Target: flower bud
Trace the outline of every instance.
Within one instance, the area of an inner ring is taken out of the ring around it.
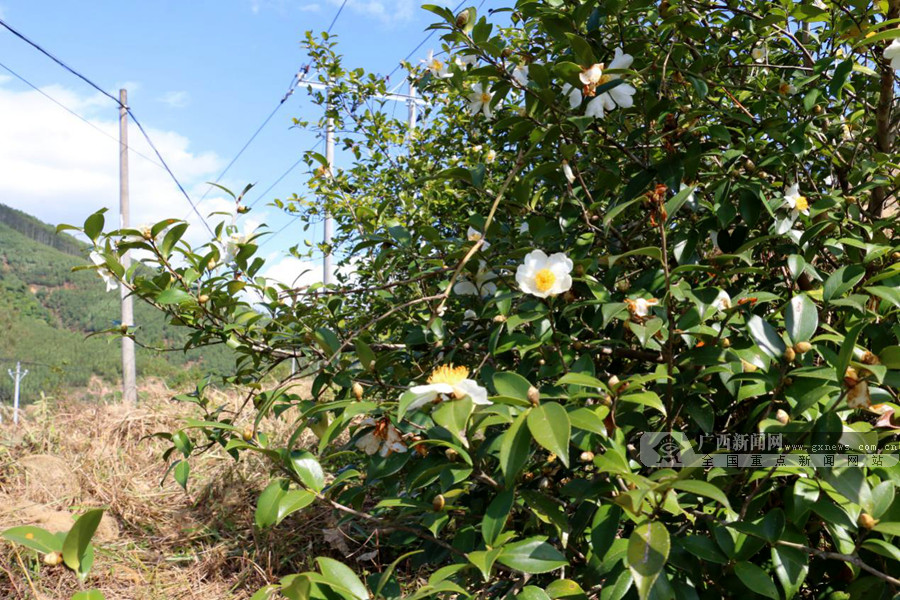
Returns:
[[[585,270],[584,265],[579,263],[574,266],[574,274],[579,277],[583,276],[585,274]]]
[[[60,552],[49,552],[43,556],[43,562],[48,565],[53,566],[59,565],[63,562],[63,558]]]
[[[794,351],[798,354],[804,354],[812,349],[812,344],[807,341],[797,342],[793,347]]]
[[[459,458],[459,454],[456,450],[452,448],[445,449],[445,456],[449,461],[454,462]]]
[[[546,365],[546,360],[542,358],[538,360],[538,362],[539,366],[543,366]]]
[[[879,522],[875,519],[870,515],[864,512],[861,512],[858,518],[858,525],[863,528],[870,530]]]
[[[237,213],[240,214],[245,214],[249,212],[251,210],[249,206],[243,205],[239,205],[237,208]]]
[[[493,318],[493,322],[498,323],[504,323],[507,319],[506,315],[498,314]]]
[[[796,353],[793,348],[789,347],[785,349],[783,355],[784,359],[788,362],[793,362],[796,357]]]
[[[534,386],[530,386],[527,391],[527,397],[529,401],[533,406],[537,406],[540,401],[540,393],[538,389]]]
[[[787,412],[782,409],[778,409],[776,412],[775,417],[776,420],[783,425],[787,425],[790,421],[790,417]]]
[[[198,302],[201,304],[205,304],[209,299],[209,295],[205,294],[201,294],[198,298]]]
[[[550,479],[546,477],[543,477],[539,480],[538,485],[539,489],[545,490],[551,487],[551,483]]]
[[[594,453],[590,451],[585,451],[580,454],[579,458],[580,462],[587,463],[591,463],[594,458]]]
[[[216,261],[214,259],[210,259],[207,265],[208,270],[213,270],[217,265]]]
[[[731,343],[730,338],[726,337],[721,340],[721,344],[723,348],[729,348],[731,347]]]
[[[254,436],[254,429],[252,425],[247,425],[243,430],[241,436],[244,441],[248,442],[252,440]]]
[[[608,394],[604,394],[599,398],[600,404],[601,404],[608,407],[612,406],[612,398]]]
[[[893,252],[892,255],[892,259],[896,261],[899,260],[900,260],[900,252]]]
[[[513,49],[509,47],[505,47],[501,52],[501,57],[505,58],[509,58],[513,53]]]
[[[443,510],[446,504],[445,499],[440,493],[433,498],[432,507],[435,512],[439,512]]]
[[[458,14],[456,20],[456,27],[462,28],[466,26],[469,22],[469,11],[465,10]]]
[[[358,382],[354,382],[352,386],[352,392],[357,401],[362,400],[363,395],[364,391],[363,386]]]
[[[750,373],[756,372],[758,370],[758,366],[745,360],[741,359],[741,361],[743,372]]]
[[[620,383],[619,379],[616,375],[612,375],[608,381],[608,387],[614,391]]]

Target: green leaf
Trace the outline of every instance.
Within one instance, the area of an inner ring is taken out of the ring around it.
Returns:
[[[883,286],[870,286],[863,288],[868,292],[890,303],[895,307],[900,307],[900,291],[895,288]]]
[[[104,227],[105,221],[104,213],[106,209],[101,210],[92,214],[85,220],[83,228],[86,235],[92,240],[96,240],[98,236],[102,231]]]
[[[488,547],[494,546],[497,539],[505,526],[514,502],[514,492],[511,488],[498,493],[488,506],[482,521],[482,533],[484,541]]]
[[[786,346],[781,338],[770,324],[755,314],[747,318],[747,326],[752,337],[760,349],[772,358],[777,358],[781,357],[786,349]]]
[[[810,340],[815,333],[818,326],[818,314],[816,305],[804,293],[793,297],[789,303],[785,311],[785,325],[789,336],[792,342],[796,343]]]
[[[862,322],[849,329],[843,340],[835,367],[838,382],[843,380],[850,363],[856,343],[860,333],[867,323]]]
[[[360,600],[366,600],[370,598],[369,594],[365,586],[357,576],[354,571],[342,563],[333,559],[325,557],[317,557],[316,560],[323,575],[328,581],[333,582],[335,586],[350,592],[355,599]]]
[[[531,436],[525,424],[530,411],[523,411],[503,434],[500,449],[500,465],[508,487],[514,481],[528,459],[530,452]]]
[[[705,561],[720,564],[725,564],[729,561],[721,552],[716,544],[710,538],[700,535],[691,534],[686,536],[680,540],[681,545],[690,553]]]
[[[587,600],[587,596],[579,584],[570,579],[556,579],[545,588],[547,595],[553,600]]]
[[[315,499],[315,494],[306,490],[290,490],[288,480],[281,478],[277,478],[270,483],[260,495],[255,514],[255,521],[258,527],[263,528],[276,525],[289,515],[311,504]]]
[[[724,492],[719,488],[713,484],[705,481],[686,479],[684,480],[676,480],[670,485],[675,489],[710,498],[720,503],[729,510],[731,510],[730,502]]]
[[[99,590],[93,589],[94,590],[83,591],[75,593],[70,600],[105,600],[104,596]]]
[[[82,562],[85,558],[89,544],[103,516],[104,509],[94,509],[86,512],[78,518],[64,539],[62,549],[63,560],[66,565],[77,572],[81,570]]]
[[[763,569],[753,563],[747,562],[739,562],[734,566],[735,573],[748,589],[758,594],[765,596],[774,600],[781,600],[778,591],[773,581]]]
[[[531,386],[530,382],[519,374],[512,372],[498,372],[493,375],[493,383],[499,395],[519,399],[528,402],[528,390]]]
[[[538,537],[533,537],[514,543],[508,544],[502,548],[502,552],[498,558],[499,562],[513,569],[526,573],[535,574],[548,572],[567,565],[568,563],[563,555],[553,546],[545,542],[546,538]]]
[[[622,402],[630,402],[653,408],[657,410],[664,415],[666,415],[666,410],[664,405],[659,396],[655,392],[649,391],[640,391],[622,396],[618,399]]]
[[[772,560],[776,576],[785,592],[785,600],[792,598],[798,594],[808,572],[808,555],[802,550],[779,545],[775,545],[771,549]]]
[[[597,378],[584,373],[571,372],[566,374],[557,381],[557,385],[576,385],[601,389],[605,389],[605,385]]]
[[[316,492],[321,492],[325,485],[325,479],[323,470],[320,464],[313,454],[307,451],[301,451],[293,450],[288,461],[289,466],[300,479],[305,486]]]
[[[433,411],[432,415],[433,421],[445,429],[466,448],[469,446],[466,433],[469,418],[472,413],[474,406],[472,399],[467,396],[460,399],[443,402]]]
[[[187,483],[190,471],[190,464],[185,460],[179,460],[175,466],[173,474],[175,481],[186,491]]]
[[[612,504],[603,504],[597,510],[592,521],[590,537],[591,548],[595,555],[601,558],[605,556],[612,545],[617,533],[622,514],[622,510],[619,506]]]
[[[619,255],[610,255],[608,260],[610,270],[614,265],[615,263],[624,258],[641,255],[650,257],[661,263],[662,261],[662,254],[660,249],[656,247],[647,247],[643,248],[632,250]]]
[[[20,526],[7,529],[0,534],[0,536],[8,541],[19,544],[42,553],[57,552],[62,552],[62,540],[52,533],[44,529],[33,526]]]
[[[877,523],[873,529],[876,531],[894,536],[900,536],[900,522],[881,522]]]
[[[591,46],[584,38],[572,33],[565,33],[570,45],[576,57],[583,67],[587,67],[592,65],[597,62]]]
[[[489,581],[492,568],[497,559],[503,550],[502,548],[496,548],[484,551],[474,551],[467,554],[468,560],[480,570],[485,582]]]
[[[647,600],[654,583],[662,571],[670,553],[670,539],[668,529],[660,522],[647,522],[635,528],[628,541],[627,555],[628,565],[634,579],[641,600]]]
[[[170,288],[162,291],[156,298],[156,302],[161,305],[181,304],[192,300],[191,295],[180,289],[174,288]]]
[[[865,275],[865,267],[858,265],[848,265],[840,268],[833,272],[825,282],[823,289],[823,300],[827,302],[834,298],[839,298],[852,289]]]
[[[548,594],[540,588],[535,586],[525,586],[520,593],[514,597],[518,600],[551,600]]]
[[[687,186],[681,190],[673,197],[666,202],[665,207],[669,220],[671,220],[677,211],[681,208],[688,198],[694,191],[694,186]]]
[[[357,353],[357,357],[365,370],[370,371],[375,360],[375,355],[370,346],[357,337],[354,341],[354,343]]]
[[[567,412],[561,405],[555,402],[548,402],[533,408],[527,419],[528,427],[535,441],[549,451],[557,455],[563,464],[568,468],[569,462],[568,452],[571,435],[571,426]]]

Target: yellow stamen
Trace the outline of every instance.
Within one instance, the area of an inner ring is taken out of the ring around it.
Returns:
[[[797,211],[801,212],[807,210],[809,207],[809,202],[805,196],[798,196],[796,202],[795,207]]]
[[[597,84],[598,86],[606,83],[612,80],[612,76],[603,74],[605,75],[602,75]]]
[[[436,71],[440,71],[443,67],[443,66],[442,62],[436,59],[432,61],[431,66],[432,70]]]
[[[481,102],[485,104],[491,103],[490,102],[492,98],[492,95],[486,92],[481,94]]]
[[[535,276],[535,285],[540,292],[546,292],[554,285],[556,278],[551,270],[546,268],[539,271]]]
[[[468,377],[469,371],[467,367],[463,366],[454,367],[451,363],[450,365],[442,365],[435,369],[427,380],[429,384],[437,384],[441,383],[450,385],[454,385],[462,381]]]

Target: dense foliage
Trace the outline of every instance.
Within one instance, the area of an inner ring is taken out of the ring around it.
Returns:
[[[107,292],[94,273],[71,270],[82,264],[88,247],[67,235],[56,235],[53,228],[23,213],[0,205],[0,356],[0,373],[5,381],[0,386],[0,401],[7,404],[12,394],[12,383],[5,370],[21,360],[30,373],[23,381],[22,399],[26,402],[34,401],[42,391],[49,394],[87,384],[93,374],[113,383],[120,378],[121,352],[117,341],[101,336],[85,337],[114,327],[120,318],[120,298],[117,292]],[[139,301],[136,310],[137,322],[141,324],[139,341],[153,348],[170,347],[176,351],[163,353],[147,348],[139,348],[137,352],[138,373],[142,376],[159,376],[174,384],[192,381],[208,372],[224,373],[233,359],[225,348],[182,353],[185,336],[167,324],[164,316]]]
[[[255,596],[301,598],[481,597],[552,598],[893,597],[900,589],[900,517],[895,418],[900,367],[900,245],[897,240],[897,74],[900,3],[855,1],[522,0],[490,17],[432,7],[444,47],[419,68],[418,90],[427,105],[415,132],[378,105],[385,82],[341,65],[332,39],[308,40],[321,81],[334,81],[327,112],[356,160],[332,174],[320,155],[309,154],[315,197],[286,200],[279,205],[336,218],[336,248],[345,266],[338,285],[293,290],[261,279],[256,241],[224,222],[210,244],[191,249],[181,240],[186,224],[167,220],[146,231],[103,232],[103,214],[90,216],[83,229],[105,255],[105,269],[193,331],[195,345],[224,341],[241,355],[232,381],[249,385],[294,356],[314,381],[310,397],[256,386],[248,415],[223,414],[199,389],[192,397],[203,417],[171,435],[175,477],[186,486],[190,454],[211,442],[272,458],[273,480],[258,501],[257,524],[268,528],[316,501],[332,506],[346,533],[391,566],[369,573],[324,556]],[[777,443],[776,433],[797,445],[847,443],[863,464],[804,462]],[[767,439],[768,458],[791,456],[791,462],[712,463],[756,439]],[[279,447],[255,426],[266,413],[297,419],[296,436]],[[123,271],[118,258],[129,247],[149,252],[153,275]],[[679,434],[663,448],[664,465],[647,459],[648,431]],[[731,443],[675,465],[702,435]],[[318,447],[300,450],[295,442],[309,428],[318,435]],[[854,431],[870,448],[847,441]]]

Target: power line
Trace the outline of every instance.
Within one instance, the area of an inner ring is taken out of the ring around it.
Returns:
[[[213,231],[200,212],[157,148],[140,122],[128,106],[123,106],[119,99],[105,91],[101,87],[85,76],[68,65],[35,42],[0,19],[0,24],[16,36],[49,58],[67,71],[74,75],[102,94],[110,99],[118,106],[125,109],[142,134],[145,140],[154,152],[162,166],[173,180],[180,191],[211,235],[215,235]]]
[[[406,56],[384,79],[387,80],[393,75],[402,67],[402,63],[407,61],[435,34],[437,30],[433,30],[412,50]],[[454,15],[459,10],[466,1],[467,0],[461,0],[453,10]],[[480,9],[484,2],[484,0],[482,1],[478,8]]]
[[[44,91],[4,64],[0,62],[0,66],[12,75],[52,102],[94,129],[103,135],[121,144],[120,140],[105,131],[84,117],[68,107]],[[163,168],[161,164],[149,157],[126,145],[130,151],[146,160],[159,168]]]
[[[219,184],[222,179],[235,163],[267,125],[279,110],[292,95],[296,89],[297,85],[308,72],[311,66],[311,62],[307,62],[293,77],[287,91],[276,106],[249,138],[234,157],[217,177],[214,183]],[[330,34],[348,1],[344,0],[339,8],[325,33]],[[209,186],[200,198],[200,202],[208,195],[213,188]]]

